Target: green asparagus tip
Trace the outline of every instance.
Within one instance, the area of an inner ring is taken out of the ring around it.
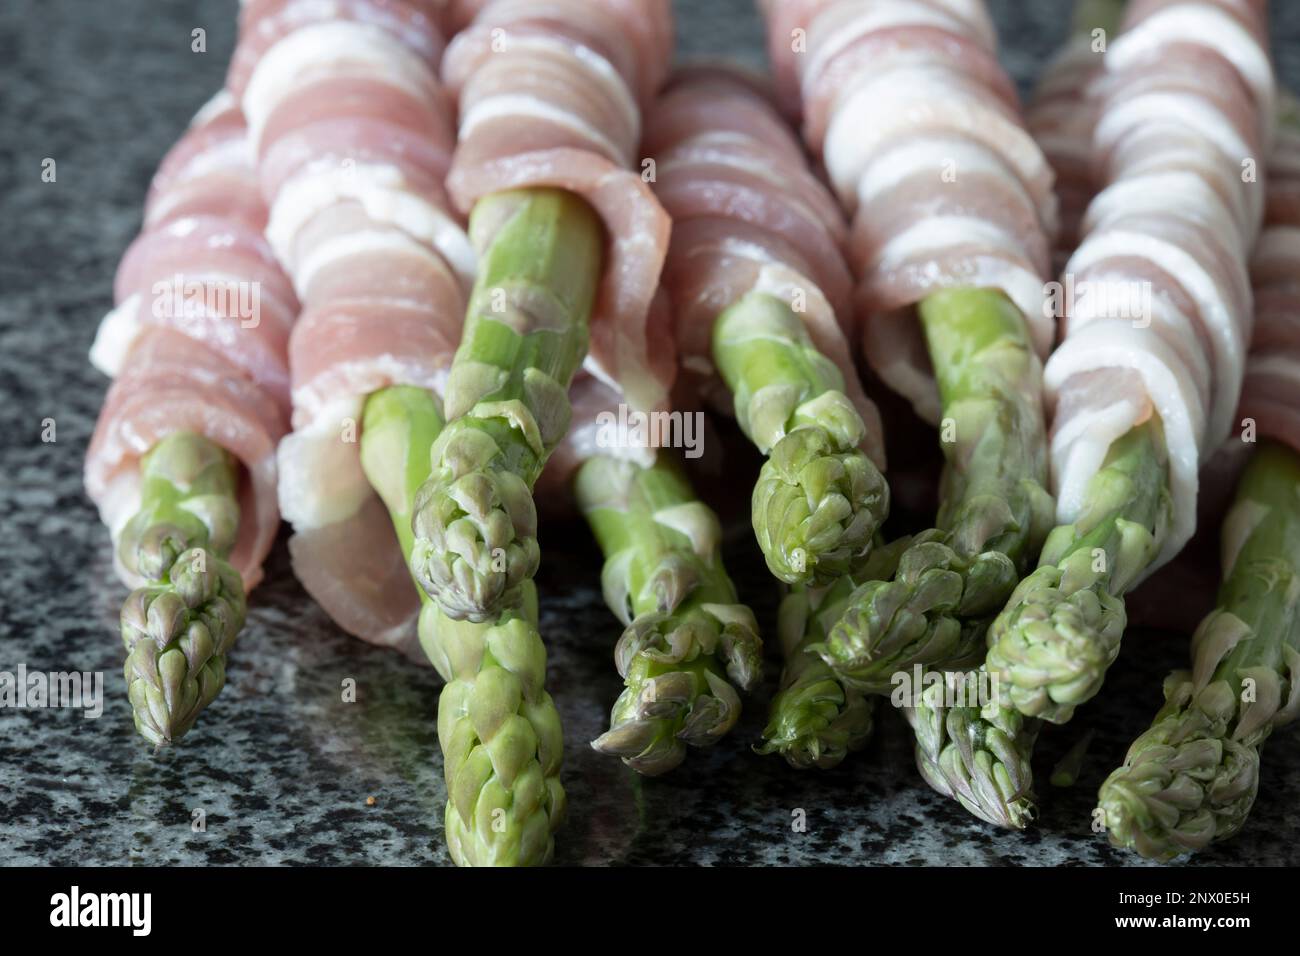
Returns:
[[[478,201],[471,217],[471,236],[480,253],[480,268],[467,310],[462,340],[448,377],[444,406],[448,422],[431,449],[430,475],[415,501],[411,569],[419,584],[454,618],[486,623],[517,599],[518,586],[537,572],[540,554],[532,489],[547,459],[568,429],[571,413],[567,390],[588,349],[588,322],[602,268],[604,233],[599,217],[580,197],[561,190],[539,188],[496,193]]]
[[[772,703],[768,722],[754,751],[762,755],[779,754],[795,769],[830,769],[841,763],[848,753],[862,746],[874,731],[874,698],[846,689],[828,670],[820,680],[804,678],[778,692]]]
[[[1076,592],[1062,587],[1063,573],[1056,565],[1039,567],[1016,588],[1005,610],[991,627],[988,666],[999,673],[1007,688],[1008,697],[1022,713],[1057,723],[1068,722],[1077,706],[1091,699],[1100,688],[1107,670],[1117,655],[1127,619],[1124,601],[1108,593],[1104,582]]]
[[[205,548],[194,548],[181,553],[159,582],[138,588],[127,599],[121,613],[121,634],[127,653],[124,674],[138,732],[152,743],[160,747],[178,741],[193,725],[200,711],[215,699],[225,684],[226,657],[246,619],[246,598],[239,574],[226,562]]]
[[[1039,722],[1025,718],[1013,708],[1001,706],[995,698],[978,706],[945,706],[943,696],[948,687],[936,683],[926,687],[914,706],[903,710],[915,732],[917,767],[930,786],[938,792],[958,800],[970,813],[990,824],[1011,829],[1024,829],[1035,817],[1031,757]]]
[[[853,588],[853,580],[846,576],[826,590],[816,591],[801,586],[784,596],[778,618],[778,631],[785,659],[780,688],[770,704],[768,720],[760,742],[754,748],[758,754],[780,754],[792,767],[830,769],[840,764],[850,752],[863,748],[874,730],[874,700],[841,680],[827,664],[807,648],[825,636],[827,623],[841,616],[844,604]],[[883,574],[891,571],[898,544],[874,548],[867,562]]]
[[[827,584],[848,572],[870,546],[870,542],[887,515],[889,496],[884,478],[861,449],[841,446],[831,434],[818,427],[800,427],[783,436],[771,451],[752,493],[752,515],[758,541],[772,574],[788,583]]]
[[[1113,442],[1103,466],[1088,484],[1086,510],[1074,524],[1055,527],[1043,547],[1039,567],[1019,584],[989,630],[988,668],[997,672],[1012,704],[1025,714],[1059,724],[1069,720],[1075,708],[1098,693],[1108,669],[1117,656],[1127,619],[1122,595],[1158,555],[1171,522],[1172,504],[1162,426],[1154,417]]]
[[[434,455],[447,435],[460,439],[455,472],[436,475],[422,486],[415,500],[410,568],[418,583],[452,617],[480,623],[493,619],[502,607],[509,604],[521,583],[534,577],[540,563],[536,510],[530,487],[514,473],[494,469],[489,462],[499,453],[496,444],[480,430],[462,429],[457,421],[446,428],[435,445]]]
[[[1132,744],[1123,766],[1115,770],[1100,788],[1099,805],[1111,844],[1133,850],[1145,857],[1166,861],[1232,835],[1243,825],[1257,794],[1260,757],[1257,747],[1232,739],[1231,730],[1237,714],[1236,695],[1226,681],[1218,681],[1193,694],[1189,679],[1173,694],[1186,702],[1158,721]]]
[[[843,615],[832,626],[825,641],[810,647],[844,680],[866,693],[888,693],[896,673],[910,671],[914,666],[957,667],[977,665],[982,657],[985,631],[980,616],[1010,590],[1016,574],[1012,560],[1000,552],[985,552],[967,560],[947,545],[947,535],[933,528],[914,537],[900,557],[892,580],[868,580],[849,596]]]
[[[861,447],[868,433],[865,422],[846,394],[843,375],[833,362],[817,349],[802,319],[788,303],[772,295],[754,292],[744,296],[721,313],[714,324],[712,348],[717,370],[732,392],[736,418],[749,439],[768,457],[753,491],[752,514],[755,533],[772,573],[785,582],[830,585],[870,549],[872,537],[888,513],[889,495],[885,479]]]
[[[714,744],[732,730],[741,713],[741,700],[729,679],[746,692],[753,688],[761,674],[761,642],[751,613],[741,605],[704,605],[684,611],[642,614],[625,630],[615,650],[615,662],[626,687],[612,708],[610,729],[591,743],[597,752],[619,757],[636,772],[652,776],[668,772],[683,762],[688,746],[706,747]],[[726,661],[725,678],[718,662]]]
[[[201,435],[181,431],[161,439],[141,460],[141,506],[122,529],[117,545],[121,564],[148,582],[130,593],[120,613],[120,632],[127,654],[124,671],[138,732],[157,747],[176,742],[192,727],[200,711],[215,699],[225,683],[226,656],[246,618],[246,598],[239,573],[224,559],[237,538],[239,518],[237,465],[231,454]]]

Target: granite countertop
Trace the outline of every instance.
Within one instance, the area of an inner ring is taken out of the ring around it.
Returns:
[[[439,683],[432,670],[349,638],[334,627],[294,581],[281,535],[230,665],[229,684],[181,747],[156,754],[134,734],[126,704],[115,615],[125,592],[112,576],[108,536],[81,487],[81,464],[107,384],[85,359],[96,324],[109,306],[115,263],[137,230],[149,176],[196,108],[219,86],[233,41],[235,2],[9,0],[0,7],[0,145],[5,179],[0,203],[0,578],[0,670],[103,672],[106,709],[98,720],[67,710],[0,710],[0,864],[435,864],[448,862],[440,832],[444,795],[434,719]],[[543,532],[542,630],[550,646],[549,684],[564,719],[570,817],[556,844],[563,864],[1112,864],[1141,862],[1113,850],[1089,828],[1097,786],[1157,707],[1160,679],[1185,658],[1185,640],[1147,636],[1129,640],[1101,695],[1070,724],[1045,735],[1039,749],[1040,820],[1023,834],[996,832],[927,788],[914,770],[906,727],[891,712],[868,750],[833,772],[794,772],[778,759],[752,754],[777,667],[731,737],[664,778],[646,781],[589,748],[621,686],[610,659],[617,629],[600,600],[597,556],[580,529],[550,527]],[[1293,732],[1268,745],[1259,800],[1244,834],[1196,858],[1198,864],[1272,864],[1300,860],[1300,749]],[[681,49],[688,54],[724,51],[761,65],[761,29],[748,0],[679,0]],[[994,2],[1006,62],[1023,86],[1064,34],[1067,3]],[[728,563],[768,633],[774,628],[775,593],[740,516],[729,521]],[[1097,734],[1077,787],[1052,789],[1045,778],[1058,757],[1089,727]],[[1300,83],[1300,9],[1279,10],[1277,53],[1284,78]],[[205,29],[207,53],[191,52],[192,30]],[[341,684],[356,680],[357,703],[342,703]],[[42,182],[42,160],[56,160],[57,181]],[[804,833],[790,826],[798,809],[807,812]],[[204,810],[205,830],[190,827],[195,810]],[[50,419],[56,441],[41,440]]]

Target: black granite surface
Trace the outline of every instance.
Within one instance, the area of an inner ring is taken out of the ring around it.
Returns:
[[[0,622],[0,669],[102,671],[106,704],[99,720],[65,710],[0,710],[0,863],[122,864],[139,863],[427,864],[448,862],[439,831],[444,797],[434,719],[439,684],[432,670],[350,639],[331,624],[294,581],[281,540],[231,663],[228,687],[181,747],[156,755],[134,735],[125,699],[114,619],[124,592],[111,574],[108,537],[81,488],[81,463],[106,384],[85,359],[96,323],[109,306],[115,262],[138,228],[143,194],[157,161],[221,79],[233,39],[234,0],[5,0],[0,5]],[[1089,829],[1096,788],[1158,704],[1159,681],[1185,654],[1183,639],[1140,635],[1129,641],[1102,694],[1068,726],[1046,734],[1039,751],[1041,819],[1023,835],[994,831],[927,789],[913,768],[906,730],[891,714],[869,750],[832,773],[800,773],[751,752],[777,669],[733,737],[664,778],[646,781],[588,749],[620,687],[610,654],[617,632],[597,593],[598,561],[579,527],[544,530],[542,628],[551,646],[550,685],[564,717],[570,819],[558,842],[558,862],[569,864],[1133,864]],[[1256,865],[1300,861],[1300,746],[1285,732],[1267,747],[1260,798],[1246,832],[1198,858],[1195,863]],[[680,50],[689,55],[723,51],[761,65],[761,29],[748,0],[680,0]],[[1068,21],[1065,2],[993,2],[1003,36],[1005,61],[1023,85],[1061,39]],[[771,631],[776,591],[756,555],[742,516],[731,515],[728,556],[745,596]],[[1300,83],[1300,4],[1277,3],[1277,54],[1283,77]],[[1090,727],[1097,733],[1079,785],[1066,791],[1047,786],[1046,775],[1062,752]],[[339,687],[347,677],[357,681],[359,701],[343,704]],[[206,29],[207,53],[191,53],[192,30]],[[57,181],[42,182],[42,159],[57,161]],[[807,811],[806,833],[790,827],[798,809]],[[55,442],[41,441],[46,419],[54,420]],[[204,811],[205,830],[191,827],[195,810]]]

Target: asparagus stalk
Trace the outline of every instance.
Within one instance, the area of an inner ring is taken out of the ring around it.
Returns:
[[[1257,792],[1261,747],[1273,730],[1300,715],[1300,493],[1300,455],[1282,446],[1266,442],[1253,455],[1239,483],[1233,506],[1224,523],[1224,577],[1216,607],[1201,623],[1192,639],[1192,669],[1172,673],[1164,683],[1165,703],[1151,725],[1130,747],[1123,766],[1114,771],[1101,787],[1099,799],[1111,843],[1165,861],[1234,835],[1244,824]]]
[[[127,654],[124,671],[137,732],[160,747],[180,739],[193,725],[200,711],[215,699],[225,683],[226,657],[246,619],[246,597],[239,573],[225,560],[236,539],[239,520],[237,464],[228,452],[202,436],[182,431],[161,439],[141,460],[141,506],[123,528],[117,550],[122,566],[150,582],[134,590],[125,601],[120,616],[120,631]]]
[[[422,646],[447,683],[438,701],[438,725],[448,797],[444,828],[452,858],[459,865],[541,865],[553,855],[553,835],[564,817],[565,798],[559,775],[562,752],[562,733],[557,710],[544,688],[546,652],[538,631],[535,589],[525,580],[513,592],[515,601],[490,622],[476,623],[450,618],[425,595],[418,627]],[[365,406],[361,444],[362,468],[390,512],[401,546],[409,554],[415,543],[410,519],[430,456],[443,425],[436,398],[423,389],[397,385],[372,394]]]
[[[954,529],[958,540],[966,539],[959,552],[970,555],[975,542],[1013,558],[1017,580],[1038,552],[1051,521],[1053,503],[1044,489],[1046,441],[1038,405],[1041,372],[1021,336],[1016,337],[1004,305],[1003,333],[986,344],[1002,343],[1000,371],[979,382],[982,363],[961,360],[962,325],[949,326],[947,313],[953,303],[938,297],[922,304],[922,315],[944,402],[965,392],[965,408],[944,411],[956,422],[963,418],[993,423],[992,431],[980,436],[976,456],[965,469],[947,468],[939,526]],[[956,799],[985,822],[1016,829],[1024,828],[1034,815],[1031,757],[1040,721],[1026,718],[1002,699],[1000,676],[983,665],[974,672],[949,675],[967,692],[989,690],[988,697],[976,706],[946,706],[944,684],[927,687],[904,712],[916,733],[918,766],[933,788]],[[1000,509],[988,507],[1014,479],[1017,462],[1033,462],[1028,485],[1021,487],[1011,513],[1031,516],[1003,526],[1019,532],[1008,537],[980,523],[981,517],[994,517]],[[1074,34],[1117,29],[1124,4],[1115,0],[1084,0],[1075,7]],[[968,572],[965,589],[1002,606],[1007,581],[994,573],[983,586]],[[984,639],[991,617],[966,618],[970,633]],[[971,369],[978,377],[963,388],[960,382],[945,382],[945,370],[958,373]],[[986,485],[986,493],[960,487],[964,479]],[[1004,446],[999,440],[1008,435],[1021,438]]]
[[[1074,708],[1095,695],[1118,651],[1127,616],[1121,597],[1158,554],[1171,518],[1172,504],[1161,422],[1154,416],[1112,443],[1102,468],[1089,482],[1086,510],[1074,524],[1055,527],[1043,547],[1039,567],[1017,586],[1006,607],[995,619],[989,633],[988,668],[998,674],[1012,704],[1023,714],[1062,724],[1072,716]]]
[[[785,582],[826,586],[850,570],[851,565],[869,550],[874,533],[888,513],[888,485],[860,446],[867,428],[843,390],[845,384],[837,367],[817,350],[802,322],[789,305],[774,296],[750,292],[723,312],[714,324],[712,349],[715,364],[733,395],[736,418],[749,439],[767,456],[752,496],[752,518],[756,536],[772,573]]]
[[[935,293],[921,303],[920,314],[943,406],[941,434],[946,459],[937,527],[916,536],[901,556],[892,580],[867,580],[849,597],[844,614],[814,650],[846,681],[868,693],[888,693],[896,673],[918,666],[976,666],[983,656],[985,622],[1003,605],[1051,524],[1052,500],[1045,487],[1047,471],[1045,430],[1041,402],[1041,365],[1031,345],[1023,317],[1004,295],[994,290],[966,289]]]
[[[517,587],[535,574],[540,559],[532,488],[546,461],[567,430],[571,413],[567,390],[587,351],[589,320],[601,267],[603,232],[599,219],[581,198],[561,190],[538,188],[503,192],[480,199],[471,216],[471,238],[482,253],[460,345],[450,373],[444,401],[448,423],[431,450],[431,474],[415,499],[411,567],[416,579],[450,617],[478,622],[494,621],[503,607],[518,605]]]
[[[844,616],[832,629],[822,653],[843,678],[864,689],[881,694],[889,683],[915,734],[917,767],[933,789],[957,800],[981,820],[1010,828],[1021,829],[1033,818],[1031,753],[1038,725],[1000,703],[996,680],[982,667],[987,626],[1035,555],[1051,522],[1053,502],[1046,488],[1046,441],[1041,400],[1041,367],[1022,316],[1000,292],[965,289],[936,293],[922,302],[919,310],[943,406],[942,436],[946,460],[937,528],[918,535],[902,555],[892,581],[869,581],[854,593]],[[945,679],[904,693],[896,675],[946,668]]]
[[[830,769],[867,743],[874,728],[874,699],[846,682],[809,648],[825,640],[828,629],[841,617],[858,580],[892,577],[911,539],[906,537],[884,545],[878,538],[854,571],[824,589],[796,586],[782,600],[778,616],[778,631],[785,661],[779,690],[771,702],[767,724],[755,749],[760,754],[780,753],[792,767]]]
[[[575,478],[576,498],[605,555],[602,583],[607,604],[626,626],[614,654],[625,688],[612,709],[610,728],[591,744],[599,752],[620,756],[628,766],[646,775],[662,774],[682,763],[688,746],[711,746],[734,727],[742,706],[735,686],[748,692],[761,677],[762,647],[753,613],[739,601],[719,556],[721,530],[715,514],[699,500],[675,462],[662,452],[651,467],[599,454],[585,462]]]

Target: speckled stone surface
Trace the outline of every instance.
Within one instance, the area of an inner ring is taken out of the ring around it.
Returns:
[[[115,618],[123,592],[111,574],[108,537],[81,488],[81,462],[106,384],[85,360],[95,325],[109,305],[115,262],[138,228],[142,199],[154,166],[198,105],[219,85],[233,39],[234,2],[8,0],[0,6],[0,150],[4,178],[0,214],[0,669],[103,671],[107,702],[100,720],[61,710],[0,710],[0,863],[119,864],[442,864],[441,815],[444,798],[434,719],[439,684],[432,670],[351,640],[334,627],[294,582],[281,539],[231,664],[228,686],[181,748],[155,755],[134,734],[125,702]],[[928,790],[914,771],[906,729],[891,713],[870,750],[831,773],[799,773],[747,749],[761,726],[767,694],[751,702],[735,736],[661,780],[644,780],[588,749],[620,687],[610,659],[617,630],[599,600],[597,559],[579,526],[545,530],[542,626],[551,648],[550,682],[564,719],[570,819],[559,840],[558,861],[567,864],[1115,864],[1135,861],[1110,849],[1088,826],[1097,786],[1157,705],[1159,681],[1185,654],[1181,639],[1131,639],[1100,697],[1068,726],[1046,735],[1038,752],[1042,819],[1023,835],[994,831]],[[1261,794],[1249,827],[1239,838],[1196,859],[1199,864],[1269,864],[1300,861],[1300,742],[1289,732],[1268,745]],[[747,0],[681,0],[680,48],[689,55],[726,51],[760,65],[761,28]],[[1064,2],[995,2],[1006,62],[1023,84],[1060,40],[1068,18]],[[731,522],[729,558],[743,591],[771,630],[776,592],[757,557],[742,520]],[[1097,735],[1078,787],[1055,791],[1045,781],[1057,757],[1089,726]],[[1300,83],[1300,8],[1279,2],[1278,57],[1284,77]],[[191,30],[206,29],[208,53],[191,53]],[[41,182],[41,161],[57,160],[57,183]],[[360,699],[343,704],[339,687],[355,678]],[[41,442],[42,420],[54,419],[57,441]],[[792,813],[806,810],[807,832],[793,832]],[[192,832],[194,810],[204,810],[206,831]]]

